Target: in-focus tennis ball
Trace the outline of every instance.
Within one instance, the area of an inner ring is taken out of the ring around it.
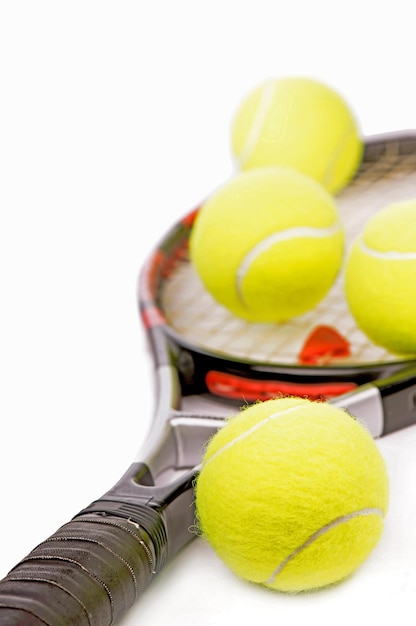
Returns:
[[[238,316],[250,321],[265,322],[283,321],[311,310],[325,296],[332,285],[342,262],[344,236],[334,199],[318,183],[294,170],[274,167],[268,167],[239,173],[213,194],[202,207],[194,225],[190,241],[191,259],[204,285],[217,301]]]
[[[200,531],[227,565],[241,578],[282,591],[295,592],[323,587],[345,579],[367,558],[380,538],[388,505],[388,479],[383,459],[371,436],[357,421],[342,410],[327,404],[296,398],[283,398],[253,405],[228,421],[208,445],[196,486],[196,505]]]
[[[333,193],[344,187],[354,174],[360,162],[363,148],[359,130],[354,115],[343,98],[331,88],[315,80],[305,78],[290,77],[268,81],[255,88],[242,102],[232,123],[232,149],[242,169],[273,165],[292,167],[316,180]]]
[[[346,263],[345,284],[346,296],[351,311],[360,329],[375,343],[396,354],[416,354],[416,199],[388,206],[370,219],[361,235],[354,242]]]

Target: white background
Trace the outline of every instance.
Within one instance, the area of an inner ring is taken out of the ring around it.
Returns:
[[[289,2],[243,1],[89,1],[3,0],[0,4],[0,476],[0,577],[36,544],[115,483],[135,455],[146,434],[153,405],[150,361],[136,309],[136,277],[141,263],[166,228],[233,172],[228,133],[231,119],[242,96],[262,79],[296,73],[321,79],[342,92],[359,116],[364,134],[416,127],[414,2],[293,0]],[[382,541],[364,566],[349,581],[324,592],[289,596],[268,592],[236,579],[201,540],[196,540],[167,567],[121,623],[125,625],[226,625],[238,623],[332,624],[371,623],[400,618],[401,625],[413,623],[416,582],[416,460],[416,426],[379,441],[391,478],[391,504]]]

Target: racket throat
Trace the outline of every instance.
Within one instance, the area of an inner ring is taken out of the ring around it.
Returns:
[[[139,484],[137,480],[149,481],[150,473],[143,463],[133,463],[127,472],[116,485],[99,499],[93,502],[77,514],[74,519],[79,518],[92,517],[100,520],[104,523],[114,524],[119,520],[125,520],[143,535],[143,545],[147,547],[149,562],[155,575],[161,570],[170,558],[191,540],[194,536],[190,529],[194,526],[194,499],[193,488],[195,477],[195,470],[189,471],[178,480],[168,486],[160,486]]]

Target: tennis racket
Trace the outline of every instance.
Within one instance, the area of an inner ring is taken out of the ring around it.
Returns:
[[[188,258],[188,240],[198,208],[185,217],[167,233],[142,271],[139,283],[139,306],[154,358],[157,399],[152,427],[142,451],[117,484],[37,547],[0,581],[0,622],[9,626],[60,626],[66,624],[82,626],[106,626],[117,621],[176,552],[194,537],[193,486],[206,442],[223,425],[225,417],[245,404],[285,394],[325,399],[348,410],[368,427],[375,438],[416,423],[416,359],[401,359],[370,343],[355,325],[343,297],[342,275],[323,302],[312,312],[283,324],[253,324],[237,319],[221,307],[204,290]],[[349,187],[337,198],[349,243],[373,213],[390,202],[416,196],[416,132],[378,136],[367,140],[361,169]]]

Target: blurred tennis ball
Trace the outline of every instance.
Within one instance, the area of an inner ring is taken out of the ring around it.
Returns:
[[[218,302],[240,317],[253,322],[270,322],[283,321],[311,310],[325,296],[332,285],[342,263],[344,234],[333,198],[316,182],[294,170],[274,167],[270,167],[241,172],[213,193],[201,208],[194,225],[190,240],[190,253],[191,259],[205,287]]]
[[[387,206],[368,221],[361,235],[355,240],[346,263],[345,282],[346,297],[351,311],[360,329],[375,343],[394,353],[401,354],[416,354],[416,198]]]
[[[370,434],[354,419],[342,410],[325,403],[295,398],[285,398],[256,404],[229,420],[208,444],[196,486],[196,504],[200,531],[227,565],[240,577],[281,591],[294,592],[322,587],[339,581],[350,575],[369,555],[380,538],[388,503],[388,479],[384,461]]]
[[[236,113],[232,126],[231,138],[232,148],[241,168],[245,170],[262,166],[275,165],[293,168],[315,179],[333,194],[343,188],[353,176],[361,160],[363,147],[357,122],[349,106],[343,98],[331,88],[315,80],[307,78],[288,77],[268,81],[254,88],[242,102]]]

